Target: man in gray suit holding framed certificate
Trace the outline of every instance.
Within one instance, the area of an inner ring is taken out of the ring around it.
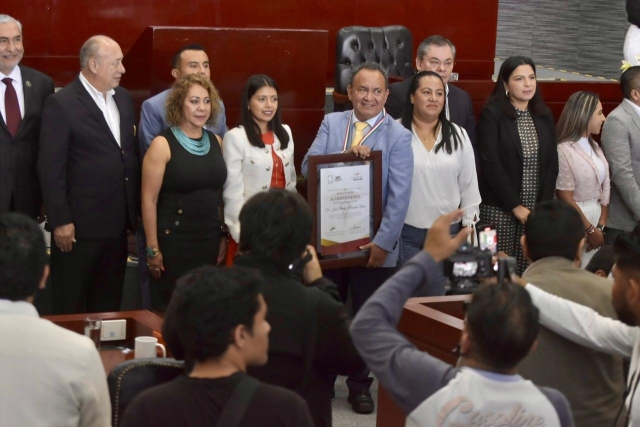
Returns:
[[[610,113],[603,128],[601,141],[604,152],[610,167],[612,188],[605,240],[607,244],[611,244],[619,234],[633,230],[640,220],[640,66],[633,66],[626,70],[620,77],[621,88],[625,98],[619,106]]]
[[[350,111],[331,113],[325,116],[315,139],[302,162],[302,174],[308,177],[310,156],[349,152],[362,159],[368,158],[371,151],[382,151],[382,219],[381,224],[372,241],[359,248],[370,251],[368,265],[331,270],[326,274],[338,287],[341,299],[345,302],[350,293],[354,315],[384,281],[395,273],[399,250],[400,234],[408,209],[413,169],[413,153],[411,147],[411,133],[392,118],[384,109],[388,94],[388,76],[380,64],[367,62],[361,64],[352,71],[351,82],[347,89],[354,108]],[[350,404],[356,413],[372,413],[375,407],[369,391],[372,380],[367,369],[356,375],[351,375],[347,380]]]

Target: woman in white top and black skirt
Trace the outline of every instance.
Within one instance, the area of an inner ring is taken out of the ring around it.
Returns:
[[[607,222],[610,191],[609,167],[603,152],[591,136],[600,133],[605,120],[601,103],[595,93],[582,91],[573,94],[567,102],[560,117],[557,127],[559,171],[556,184],[556,192],[558,198],[572,205],[580,212],[585,230],[586,243],[582,255],[581,267],[586,266],[599,247],[604,244],[604,228]]]
[[[408,211],[402,231],[401,238],[400,263],[405,263],[422,249],[428,230],[438,217],[455,209],[462,208],[465,212],[462,221],[462,226],[471,226],[478,220],[480,199],[473,149],[466,131],[446,118],[446,91],[444,83],[437,73],[429,71],[420,71],[411,79],[405,111],[400,123],[412,132],[412,148],[414,156],[414,165],[412,187]],[[431,284],[420,291],[419,296],[444,295],[446,279],[442,273],[440,281]],[[451,234],[457,233],[460,228],[460,222],[451,224]]]

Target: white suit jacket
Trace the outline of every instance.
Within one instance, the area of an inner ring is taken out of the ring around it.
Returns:
[[[266,144],[264,148],[256,147],[250,144],[244,129],[241,125],[229,131],[225,135],[223,141],[223,155],[227,168],[227,179],[225,183],[223,193],[225,222],[233,239],[239,243],[240,232],[239,214],[246,200],[258,192],[268,190],[270,186],[273,168],[272,147]],[[284,188],[296,193],[296,173],[294,163],[294,145],[292,135],[289,126],[283,125],[289,136],[290,140],[286,149],[281,149],[280,142],[275,134],[273,146],[276,154],[282,161],[286,183]]]

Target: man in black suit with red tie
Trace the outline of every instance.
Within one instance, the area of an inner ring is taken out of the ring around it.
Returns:
[[[118,85],[125,70],[122,64],[123,54],[118,44],[107,36],[95,36],[86,41],[80,52],[81,71],[76,80],[47,99],[43,114],[38,168],[49,225],[52,232],[51,272],[53,297],[53,310],[56,314],[67,313],[116,311],[120,308],[127,256],[127,230],[135,229],[139,211],[139,177],[140,171],[138,146],[135,136],[135,117],[130,94]]]
[[[417,71],[432,71],[438,73],[442,78],[446,86],[447,101],[446,106],[449,120],[465,129],[475,150],[476,146],[476,125],[471,98],[467,92],[449,83],[455,61],[456,49],[452,42],[441,35],[432,35],[423,40],[417,50],[416,65]],[[394,83],[389,86],[389,94],[385,106],[387,112],[395,119],[402,117],[407,99],[407,94],[411,81],[411,77],[403,81]]]
[[[36,170],[42,110],[46,98],[54,92],[54,84],[51,78],[33,69],[20,65],[24,52],[21,23],[8,15],[0,15],[0,196],[0,212],[17,211],[35,218],[40,217],[42,201],[40,187]]]

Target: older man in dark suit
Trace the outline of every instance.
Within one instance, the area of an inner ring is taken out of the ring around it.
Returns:
[[[21,23],[8,15],[0,15],[0,189],[0,212],[17,211],[28,215],[35,219],[41,212],[42,199],[36,170],[42,110],[46,98],[54,92],[54,85],[51,78],[33,69],[20,65],[24,52]]]
[[[45,104],[42,123],[41,147],[38,168],[49,224],[54,240],[51,256],[51,266],[54,312],[61,313],[117,311],[120,307],[127,255],[126,232],[135,228],[139,210],[139,159],[138,146],[135,136],[135,119],[131,97],[125,89],[118,87],[125,70],[122,64],[123,54],[118,44],[107,36],[95,36],[86,41],[80,52],[81,71],[76,80],[49,98]]]
[[[436,72],[442,77],[447,89],[447,116],[449,120],[465,129],[475,150],[476,138],[476,127],[472,103],[468,93],[450,83],[456,52],[455,47],[451,41],[440,35],[432,35],[423,40],[417,50],[416,65],[417,71],[431,71]],[[388,114],[397,119],[403,115],[411,78],[389,85],[389,95],[385,107]]]

